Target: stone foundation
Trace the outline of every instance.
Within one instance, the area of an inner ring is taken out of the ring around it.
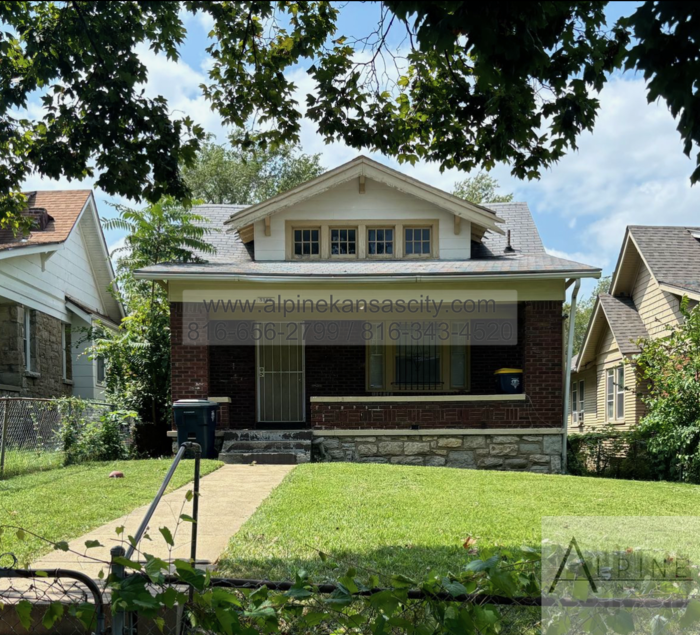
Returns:
[[[384,434],[340,435],[327,435],[322,431],[316,431],[313,446],[313,459],[317,461],[337,461],[449,467],[458,468],[561,473],[562,438],[560,434],[518,432],[517,434],[507,431],[503,434],[465,434],[460,429],[433,434],[429,432],[416,434]]]

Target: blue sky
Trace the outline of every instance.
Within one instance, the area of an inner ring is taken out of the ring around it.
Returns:
[[[553,254],[601,267],[607,275],[614,267],[626,224],[699,225],[700,189],[689,185],[693,162],[682,153],[682,145],[672,117],[663,103],[647,104],[644,80],[631,72],[613,76],[599,96],[601,107],[594,133],[581,136],[578,151],[567,156],[560,163],[543,173],[539,181],[523,182],[511,177],[509,166],[499,165],[491,172],[499,181],[503,191],[514,192],[516,200],[528,202],[547,249]],[[228,132],[203,97],[199,85],[206,81],[208,59],[205,50],[209,25],[202,16],[187,16],[188,35],[178,62],[172,62],[145,49],[140,52],[149,69],[148,94],[166,96],[174,112],[187,113],[223,142]],[[302,128],[302,144],[305,152],[320,153],[325,167],[332,168],[356,156],[358,152],[340,144],[325,145],[315,132],[311,123],[306,121]],[[370,154],[373,158],[448,191],[464,175],[455,171],[441,173],[435,164],[403,165],[380,155]],[[350,2],[342,8],[339,32],[350,35],[363,34],[368,24],[375,24],[379,13],[378,5]],[[26,184],[26,189],[53,189],[69,187],[92,187],[92,182],[49,181],[33,177]],[[303,68],[290,71],[297,85],[300,104],[311,85]],[[611,3],[607,10],[610,23],[634,10],[632,3]],[[99,212],[110,217],[114,212],[107,204],[118,200],[96,190]],[[116,232],[108,232],[108,245],[117,246],[122,236]]]

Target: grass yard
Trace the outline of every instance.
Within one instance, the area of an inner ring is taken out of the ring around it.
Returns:
[[[14,477],[0,482],[0,524],[22,527],[52,541],[67,540],[79,536],[152,500],[171,463],[169,458],[84,464]],[[16,554],[21,567],[53,549],[38,539],[28,535],[24,541],[17,540],[14,530],[5,529],[0,539],[0,554],[10,552]],[[169,491],[184,485],[193,478],[193,460],[182,461],[172,479]],[[216,461],[202,460],[202,475],[212,472],[222,464]],[[125,479],[108,479],[109,472],[117,469],[124,472]],[[8,562],[2,561],[0,566],[8,566]]]
[[[334,575],[329,562],[385,573],[398,573],[421,578],[429,569],[443,573],[456,570],[474,558],[463,546],[468,535],[474,537],[478,548],[518,549],[524,545],[540,548],[542,516],[695,516],[700,508],[700,486],[660,482],[642,482],[533,474],[365,464],[305,464],[296,468],[234,536],[218,568],[222,573],[239,577],[290,578],[301,568],[317,576]],[[317,549],[329,555],[328,562],[321,561]]]

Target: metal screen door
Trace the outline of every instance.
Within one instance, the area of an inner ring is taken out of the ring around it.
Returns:
[[[305,403],[304,348],[301,336],[301,324],[293,323],[279,323],[274,325],[274,336],[270,338],[273,329],[269,323],[260,326],[263,336],[257,343],[257,421],[263,423],[305,422]]]

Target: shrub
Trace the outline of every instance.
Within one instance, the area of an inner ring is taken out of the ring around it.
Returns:
[[[568,439],[567,458],[568,472],[573,475],[592,476],[637,480],[656,480],[662,478],[654,461],[650,460],[648,449],[648,439],[637,431],[621,431],[611,427],[606,427],[599,430],[580,434],[571,434]]]
[[[62,401],[60,408],[62,417],[60,432],[64,454],[64,463],[68,465],[92,461],[107,461],[128,458],[130,450],[130,432],[134,413],[123,410],[115,410],[104,412],[98,416],[94,416],[94,406],[87,401],[71,398]]]
[[[684,297],[680,307],[683,318],[682,324],[675,328],[668,328],[666,336],[640,341],[641,353],[636,361],[638,376],[648,385],[648,393],[643,397],[648,412],[639,425],[639,434],[646,438],[649,455],[655,469],[664,479],[700,483],[700,308],[688,309],[688,299]]]

